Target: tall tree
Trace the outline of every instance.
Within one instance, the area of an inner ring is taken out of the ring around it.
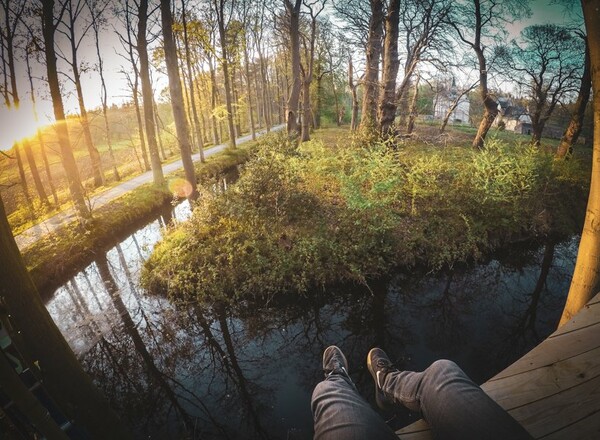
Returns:
[[[18,333],[22,350],[27,353],[27,357],[35,362],[43,376],[45,388],[71,420],[88,432],[93,438],[104,439],[127,439],[132,437],[126,428],[83,370],[77,359],[47,311],[25,266],[13,237],[2,201],[0,200],[0,276],[3,281],[0,285],[0,297],[8,311],[13,326]]]
[[[85,142],[91,161],[95,188],[104,185],[105,179],[99,152],[94,143],[92,138],[89,120],[85,103],[81,78],[81,68],[78,56],[79,48],[91,26],[89,23],[80,23],[87,4],[82,0],[65,0],[65,5],[66,13],[63,20],[64,30],[60,26],[57,28],[59,32],[66,36],[69,42],[71,52],[69,57],[61,55],[60,50],[58,53],[61,58],[70,65],[72,76],[66,75],[73,83],[75,87],[80,113],[80,120],[82,127]],[[80,35],[76,35],[79,29],[83,29]]]
[[[298,134],[299,129],[298,122],[298,112],[301,87],[302,83],[300,73],[300,9],[302,4],[302,0],[295,0],[295,4],[289,0],[284,0],[286,11],[288,15],[289,25],[289,36],[290,42],[291,64],[292,82],[287,103],[287,110],[286,114],[287,122],[287,131],[289,135]]]
[[[354,77],[354,70],[351,55],[348,58],[348,87],[350,88],[352,99],[351,122],[351,131],[355,131],[358,126],[358,115],[359,105],[357,89],[361,81],[355,82]]]
[[[313,3],[303,3],[308,10],[310,18],[309,25],[310,32],[307,38],[303,39],[305,56],[304,57],[305,64],[301,64],[303,111],[301,137],[302,142],[310,140],[310,124],[312,120],[311,115],[311,85],[314,75],[315,53],[315,47],[317,36],[317,18],[324,9],[327,1],[323,1],[318,7]]]
[[[39,116],[37,108],[37,104],[35,94],[35,89],[33,79],[33,75],[31,67],[30,59],[39,49],[36,39],[32,39],[26,48],[27,53],[25,58],[26,62],[27,75],[30,88],[30,96],[33,116],[37,127],[36,132],[36,136],[39,144],[39,148],[41,153],[48,182],[53,198],[54,204],[58,206],[58,199],[56,190],[51,172],[49,163],[46,152],[46,146],[41,128],[39,126]],[[39,188],[38,191],[41,199],[46,195],[43,185],[39,185],[41,186],[41,193]],[[34,181],[36,181],[36,176],[34,175]],[[47,204],[47,195],[45,198]],[[30,164],[36,162],[30,162]]]
[[[583,36],[585,43],[585,47],[584,68],[581,80],[577,99],[574,105],[574,109],[569,124],[565,130],[558,147],[556,155],[559,158],[567,158],[571,156],[573,147],[577,141],[582,130],[585,113],[590,98],[592,82],[591,77],[591,71],[589,49],[587,41],[587,37]]]
[[[155,121],[153,103],[153,93],[150,76],[150,70],[148,51],[147,28],[149,15],[148,4],[148,0],[140,0],[138,10],[137,49],[140,65],[139,71],[142,85],[143,107],[144,119],[150,159],[153,175],[153,180],[156,185],[163,185],[165,181],[160,160],[156,134]]]
[[[101,83],[101,99],[106,141],[112,165],[114,177],[116,181],[120,181],[120,177],[112,145],[110,126],[108,118],[108,96],[104,72],[104,60],[101,53],[100,34],[101,30],[106,26],[107,21],[106,14],[106,10],[109,3],[98,0],[86,0],[90,14],[91,24],[94,34],[94,38],[97,60],[97,69]]]
[[[498,38],[506,32],[505,27],[511,21],[529,13],[527,3],[522,0],[469,0],[455,6],[452,13],[448,18],[448,24],[453,27],[459,40],[473,50],[477,58],[479,74],[479,92],[484,108],[484,112],[472,145],[476,149],[483,149],[485,138],[498,113],[498,104],[490,92],[488,85],[489,68],[486,50],[488,46],[488,40]]]
[[[188,78],[188,86],[190,99],[190,103],[196,135],[198,142],[198,147],[200,155],[200,161],[205,163],[204,150],[204,143],[202,130],[200,124],[196,103],[196,95],[194,89],[194,78],[192,68],[192,57],[188,35],[188,27],[186,5],[186,0],[181,0],[182,8],[182,13],[181,11],[182,19],[183,33],[185,56],[185,61]]]
[[[385,37],[383,51],[383,63],[382,86],[383,90],[380,97],[378,109],[378,122],[381,135],[386,136],[391,135],[391,128],[395,118],[397,105],[396,100],[396,80],[399,68],[398,49],[398,45],[400,14],[400,0],[390,0],[385,18]]]
[[[187,196],[190,200],[195,200],[198,196],[196,177],[191,152],[191,147],[190,134],[188,122],[185,114],[185,110],[177,57],[177,51],[173,34],[173,23],[170,0],[161,0],[160,4],[165,58],[169,81],[169,88],[171,99],[171,103],[184,170],[188,184],[190,185],[190,190]]]
[[[10,0],[1,0],[1,10],[4,20],[3,26],[0,26],[0,35],[2,46],[2,60],[4,67],[4,73],[5,83],[9,82],[6,78],[10,77],[10,91],[7,83],[5,86],[5,92],[7,107],[13,106],[18,111],[20,104],[20,100],[17,83],[15,56],[15,39],[17,36],[17,29],[24,11],[25,1],[12,6]],[[30,195],[21,153],[21,144],[19,139],[13,144],[13,149],[16,159],[20,182],[26,202],[30,210],[34,207]],[[9,97],[12,97],[12,103]]]
[[[67,179],[70,193],[77,211],[80,217],[85,218],[89,217],[90,212],[85,202],[83,190],[76,161],[74,157],[66,122],[63,104],[58,77],[57,62],[55,47],[55,32],[61,17],[55,23],[54,12],[54,0],[41,0],[42,8],[42,27],[44,42],[45,61],[48,83],[50,91],[56,123],[55,128],[60,148],[61,158]],[[60,14],[64,13],[64,9],[62,9]]]
[[[371,11],[369,22],[369,28],[368,39],[366,47],[366,67],[363,82],[363,93],[362,112],[360,126],[364,128],[371,128],[375,126],[377,118],[377,105],[379,93],[379,68],[382,49],[382,45],[384,16],[384,7],[383,0],[369,0]]]
[[[212,3],[216,16],[221,52],[221,65],[223,72],[223,79],[225,91],[225,95],[227,114],[227,119],[229,135],[229,143],[232,148],[236,148],[236,134],[234,124],[234,118],[232,102],[232,92],[229,60],[228,60],[227,27],[225,6],[226,0],[212,0]]]
[[[580,39],[575,38],[569,30],[561,26],[550,24],[528,26],[521,33],[520,42],[514,41],[510,50],[504,60],[508,72],[511,76],[527,93],[530,103],[530,112],[532,127],[532,142],[539,146],[545,125],[558,105],[565,102],[575,90],[581,74],[581,67],[584,56],[584,49]]]
[[[591,182],[585,220],[573,276],[566,303],[559,325],[565,324],[597,293],[600,286],[600,230],[597,224],[600,213],[600,26],[600,0],[582,0],[582,4],[586,29],[592,76],[594,123],[594,137]]]
[[[151,169],[147,153],[142,116],[139,99],[140,93],[138,60],[135,56],[134,49],[136,46],[133,40],[134,31],[133,14],[129,2],[124,1],[121,11],[116,11],[116,15],[121,16],[125,29],[125,36],[121,33],[117,32],[122,45],[127,55],[122,55],[131,66],[131,71],[125,68],[120,71],[125,77],[132,91],[132,96],[136,117],[140,146],[145,172]]]

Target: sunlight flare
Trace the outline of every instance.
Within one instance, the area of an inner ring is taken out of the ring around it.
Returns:
[[[14,144],[26,138],[33,137],[39,128],[44,124],[35,120],[32,106],[25,103],[18,108],[11,107],[11,108],[4,107],[0,108],[0,150],[7,150],[13,147]]]

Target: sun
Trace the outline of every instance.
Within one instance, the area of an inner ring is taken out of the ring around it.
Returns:
[[[13,147],[15,143],[29,137],[33,137],[37,131],[43,124],[35,120],[33,111],[31,106],[22,105],[17,109],[4,107],[0,107],[0,150],[7,150]]]

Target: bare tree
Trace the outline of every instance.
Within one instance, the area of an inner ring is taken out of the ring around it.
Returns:
[[[190,186],[190,190],[187,196],[190,200],[194,200],[198,197],[197,184],[193,161],[191,155],[191,147],[189,126],[186,118],[177,57],[177,51],[173,35],[173,24],[170,0],[161,0],[160,4],[161,10],[161,17],[164,45],[164,51],[168,74],[172,109],[176,127],[178,141],[187,182]]]
[[[107,21],[106,14],[109,2],[97,0],[86,0],[91,17],[91,23],[94,34],[94,39],[97,58],[97,69],[101,82],[101,92],[102,112],[104,121],[106,141],[111,161],[115,180],[120,181],[121,179],[119,174],[111,140],[111,136],[110,127],[108,119],[108,103],[107,105],[108,96],[104,72],[104,62],[100,48],[100,33],[102,29],[106,27]]]
[[[498,105],[489,90],[488,83],[488,75],[489,69],[486,51],[487,41],[501,36],[505,31],[506,24],[524,15],[530,13],[527,4],[524,0],[470,0],[454,6],[453,11],[448,18],[448,24],[453,27],[459,40],[473,50],[477,57],[479,76],[479,92],[484,108],[484,113],[476,135],[473,141],[473,148],[480,149],[484,147],[485,138],[498,113]]]
[[[369,21],[369,30],[368,39],[366,47],[366,68],[363,83],[363,95],[362,112],[360,125],[364,128],[370,127],[374,127],[376,123],[379,82],[379,67],[382,48],[384,13],[384,7],[383,0],[369,0],[371,11],[371,15]]]
[[[290,0],[284,0],[284,2],[289,22],[289,31],[290,45],[291,61],[292,83],[287,103],[287,110],[286,114],[287,122],[287,132],[291,135],[299,131],[297,114],[299,106],[299,101],[302,82],[300,74],[300,9],[302,4],[302,0],[297,0],[292,4]]]
[[[226,0],[212,0],[212,4],[216,16],[219,35],[219,39],[221,50],[221,65],[223,72],[223,77],[225,92],[225,96],[227,112],[227,118],[229,133],[229,141],[232,148],[236,148],[236,134],[234,126],[234,118],[232,102],[231,79],[229,68],[228,52],[226,26],[227,28],[225,6]]]
[[[357,89],[360,84],[362,80],[355,82],[354,77],[354,72],[352,60],[352,56],[348,56],[348,86],[350,90],[352,98],[351,124],[351,131],[355,131],[358,127],[358,115],[359,103],[357,93]]]
[[[309,25],[310,32],[308,38],[303,39],[305,65],[301,63],[300,67],[302,75],[303,115],[302,119],[301,142],[310,141],[311,104],[310,93],[310,88],[314,75],[315,53],[315,47],[317,36],[317,18],[324,9],[327,1],[322,1],[318,7],[316,2],[311,3],[305,2],[304,5],[308,9],[310,18]]]
[[[200,161],[205,163],[203,140],[203,136],[199,120],[194,89],[194,78],[192,70],[192,65],[190,44],[188,36],[188,26],[186,4],[186,0],[181,0],[182,8],[182,13],[181,11],[185,56],[185,61],[187,72],[188,85],[190,100],[190,105],[192,113],[193,121],[196,133],[196,137],[198,140],[198,147],[200,155]]]
[[[577,99],[574,105],[574,110],[570,121],[562,137],[557,150],[556,156],[560,158],[567,158],[571,156],[574,146],[578,139],[582,129],[585,112],[590,98],[592,84],[590,58],[589,49],[586,36],[582,36],[585,41],[585,47],[584,68],[581,80]]]
[[[147,46],[148,46],[147,33],[148,18],[150,14],[148,0],[139,0],[138,10],[137,49],[140,65],[139,71],[141,80],[143,101],[144,119],[150,159],[153,175],[153,180],[156,185],[163,185],[165,182],[161,164],[156,136],[156,132],[153,102],[153,92],[150,77],[150,67]]]
[[[75,86],[80,113],[80,120],[82,127],[85,142],[91,161],[95,188],[104,185],[105,181],[100,155],[92,139],[89,121],[85,104],[81,80],[82,66],[79,61],[78,57],[78,53],[80,46],[91,27],[92,22],[84,23],[79,23],[82,19],[82,14],[87,4],[82,0],[64,0],[65,10],[66,12],[63,17],[62,23],[65,29],[60,26],[57,27],[57,31],[65,36],[69,41],[71,53],[69,57],[59,49],[56,54],[70,66],[73,75],[64,75],[71,80]],[[77,29],[82,29],[81,35],[77,35]]]
[[[47,76],[56,121],[55,128],[57,135],[61,154],[61,158],[67,179],[70,192],[72,198],[76,209],[80,217],[87,218],[90,216],[90,212],[85,202],[83,190],[76,162],[74,157],[66,122],[63,104],[58,77],[56,53],[55,50],[55,32],[64,10],[64,5],[59,14],[59,18],[58,22],[55,21],[54,12],[54,0],[41,0],[42,8],[42,25]]]
[[[400,0],[390,0],[385,18],[385,37],[383,51],[383,60],[382,91],[379,102],[377,118],[380,132],[382,136],[388,136],[392,134],[392,125],[395,119],[397,106],[396,99],[396,80],[399,68],[398,49],[398,45],[400,14]]]
[[[128,84],[132,92],[132,99],[136,115],[140,145],[144,167],[146,171],[150,170],[150,164],[148,158],[144,133],[144,128],[139,100],[140,93],[138,60],[134,52],[135,44],[133,40],[134,31],[133,16],[129,2],[125,1],[120,10],[115,11],[115,16],[121,16],[125,27],[125,35],[115,30],[127,55],[122,55],[131,66],[131,71],[122,68],[121,72],[125,77]]]
[[[513,41],[511,49],[502,60],[512,78],[527,92],[531,105],[530,113],[532,125],[532,142],[539,146],[545,125],[555,109],[560,104],[574,92],[580,76],[582,61],[585,49],[579,44],[582,40],[576,39],[568,29],[555,25],[548,24],[529,26],[521,32],[521,43]]]

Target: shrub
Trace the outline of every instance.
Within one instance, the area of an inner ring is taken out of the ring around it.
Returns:
[[[361,144],[357,142],[344,146],[326,146],[316,140],[298,146],[284,136],[271,136],[265,140],[243,170],[237,183],[227,193],[216,195],[205,190],[191,220],[172,232],[156,247],[143,272],[143,282],[150,288],[207,299],[273,295],[283,291],[303,292],[312,287],[342,281],[364,282],[366,278],[383,274],[394,266],[421,264],[434,269],[477,258],[495,247],[512,239],[552,233],[555,222],[549,210],[581,183],[577,173],[556,166],[551,156],[527,145],[508,145],[496,140],[489,141],[484,152],[455,148],[441,149],[405,146],[395,150],[382,143]],[[557,210],[558,214],[568,216],[568,212]]]

